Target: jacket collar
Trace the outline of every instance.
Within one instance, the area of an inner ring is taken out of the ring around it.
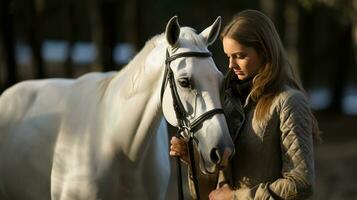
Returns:
[[[247,107],[251,100],[251,92],[253,80],[254,77],[250,77],[244,80],[239,80],[232,70],[229,70],[225,77],[224,83],[223,86],[223,91],[228,92],[226,91],[230,90],[231,94],[239,99],[244,108]]]

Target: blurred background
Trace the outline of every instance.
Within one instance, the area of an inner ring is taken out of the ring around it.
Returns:
[[[76,78],[87,72],[119,70],[125,66],[136,53],[142,48],[146,41],[155,35],[163,32],[167,22],[172,16],[177,15],[182,26],[190,26],[200,32],[214,21],[217,16],[222,16],[223,26],[239,11],[247,8],[260,10],[270,16],[276,26],[285,46],[292,64],[298,68],[304,85],[310,97],[311,106],[319,122],[324,142],[316,147],[316,162],[317,176],[316,191],[313,199],[357,199],[357,54],[357,0],[214,0],[182,0],[178,1],[168,0],[0,0],[0,93],[12,85],[22,80],[59,77]],[[227,62],[219,40],[210,47],[217,65],[222,72],[226,72]],[[174,182],[170,186],[175,191]]]

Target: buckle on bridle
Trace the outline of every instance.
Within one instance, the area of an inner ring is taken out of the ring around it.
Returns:
[[[186,142],[190,140],[189,139],[193,137],[193,135],[194,135],[192,130],[190,126],[185,125],[181,125],[183,126],[178,127],[177,131],[177,135],[181,136]]]

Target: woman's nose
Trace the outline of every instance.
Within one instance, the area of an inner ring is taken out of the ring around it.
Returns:
[[[229,60],[229,68],[231,69],[239,67],[238,66],[236,62],[231,58]]]

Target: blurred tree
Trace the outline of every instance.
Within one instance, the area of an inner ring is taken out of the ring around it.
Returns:
[[[29,13],[28,20],[29,25],[27,35],[27,39],[31,48],[32,52],[33,60],[33,64],[35,73],[35,78],[45,78],[46,76],[45,68],[43,59],[42,55],[43,33],[42,26],[42,22],[44,15],[45,4],[45,0],[32,0],[27,3],[29,3],[28,12]]]
[[[6,80],[4,88],[0,88],[0,90],[2,90],[16,83],[18,79],[17,72],[17,68],[15,58],[15,42],[14,37],[13,16],[14,2],[10,0],[1,0],[0,2],[1,30],[1,42],[3,45],[3,49],[4,55],[7,74],[6,76]]]
[[[117,16],[115,15],[117,11],[119,6],[118,1],[112,0],[90,0],[90,9],[92,14],[91,19],[92,17],[92,34],[93,40],[96,45],[97,49],[97,57],[95,67],[97,70],[108,71],[114,70],[116,69],[113,57],[113,53],[116,41],[116,22]]]
[[[344,92],[347,86],[348,80],[348,76],[353,64],[353,51],[352,28],[352,24],[349,24],[339,27],[339,31],[336,40],[336,50],[337,48],[336,55],[335,64],[334,68],[331,79],[330,77],[331,82],[332,98],[331,103],[328,109],[333,112],[342,113],[342,103]]]
[[[78,26],[76,22],[77,22],[76,15],[76,2],[71,0],[66,0],[65,3],[64,12],[66,12],[66,13],[65,17],[68,24],[66,34],[66,38],[68,42],[68,48],[67,55],[64,68],[65,69],[65,73],[67,77],[73,77],[74,75],[74,68],[72,56],[72,52],[74,44],[78,39],[77,32],[78,32],[77,28]]]
[[[299,15],[299,20],[298,28],[299,32],[298,37],[298,42],[299,60],[300,72],[304,86],[307,88],[311,88],[312,87],[313,71],[315,65],[316,65],[314,57],[314,49],[312,46],[314,43],[314,36],[313,32],[315,31],[314,27],[315,27],[314,21],[316,13],[303,7],[300,3],[298,7]]]
[[[290,18],[287,18],[287,14],[286,12],[288,3],[289,4],[291,4],[291,2],[287,2],[284,0],[270,0],[272,1],[259,0],[260,8],[260,10],[270,17],[270,18],[273,22],[284,45],[285,46],[287,41],[285,37],[286,33],[286,29],[291,20]]]
[[[125,31],[125,35],[124,37],[126,41],[130,43],[135,45],[137,49],[139,45],[139,35],[138,28],[139,24],[138,19],[139,21],[138,2],[139,4],[141,3],[137,1],[139,0],[124,0],[123,13],[122,17],[123,21],[122,25],[123,25]]]
[[[331,92],[332,96],[331,103],[326,110],[336,113],[342,112],[342,102],[345,90],[348,83],[348,77],[352,68],[356,63],[354,52],[353,28],[353,24],[356,23],[356,3],[352,0],[341,0],[337,1],[329,0],[300,0],[300,5],[299,46],[300,57],[299,61],[302,68],[302,76],[305,84],[311,87],[313,77],[323,74],[327,78],[326,82]]]
[[[129,43],[129,44],[134,46],[134,51],[137,51],[140,47],[140,26],[139,28],[140,20],[139,22],[140,18],[139,6],[140,2],[137,0],[124,0],[123,3],[123,11],[121,17],[122,20],[119,26],[124,33],[122,37],[125,41],[118,41],[120,42],[124,42]],[[123,66],[127,64],[127,63],[119,63],[119,68],[125,67]]]

